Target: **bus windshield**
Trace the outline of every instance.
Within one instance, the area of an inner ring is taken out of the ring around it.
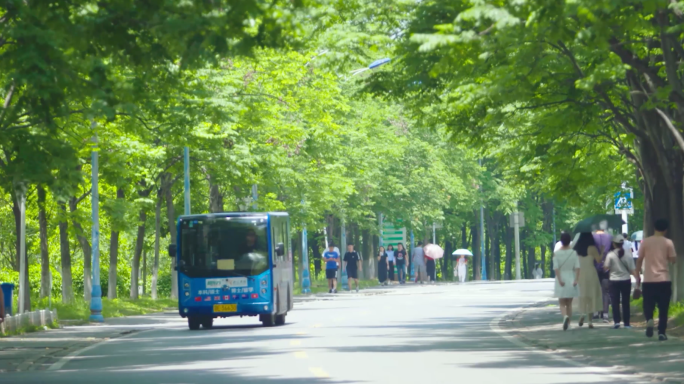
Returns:
[[[181,225],[181,241],[179,265],[179,270],[190,277],[254,276],[262,273],[269,269],[266,225],[268,220],[264,215],[253,217],[210,217],[182,220]]]

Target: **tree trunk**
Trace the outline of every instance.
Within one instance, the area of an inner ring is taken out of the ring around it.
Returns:
[[[108,288],[108,298],[111,300],[117,298],[118,258],[119,244],[119,231],[112,229],[110,236],[109,259]],[[125,199],[124,191],[121,187],[117,187],[117,199]]]
[[[212,213],[219,213],[224,211],[224,207],[223,196],[217,184],[212,184],[211,179],[209,183],[210,184],[209,203],[209,211]]]
[[[70,247],[68,233],[68,228],[66,204],[64,203],[59,203],[62,218],[59,223],[60,248],[62,288],[62,302],[66,304],[73,302],[74,298],[71,265],[71,260]]]
[[[146,294],[147,268],[146,269],[147,263],[147,248],[143,247],[142,260],[142,292],[143,296]]]
[[[526,253],[527,247],[521,246],[521,264],[522,262],[521,270],[522,268],[521,274],[521,278],[524,279],[528,279],[528,277],[527,273],[528,269]]]
[[[506,280],[513,280],[512,273],[512,262],[514,254],[514,247],[513,243],[514,239],[514,229],[507,227],[505,231],[505,246],[506,250],[504,274]]]
[[[21,218],[19,203],[15,192],[11,191],[10,195],[11,195],[13,205],[12,206],[12,211],[14,216],[15,222],[15,256],[13,262],[13,267],[16,272],[20,272],[20,255],[21,253],[20,248],[20,244]]]
[[[45,205],[46,199],[46,192],[43,186],[39,185],[37,189],[39,212],[39,232],[40,242],[41,264],[41,281],[40,296],[42,299],[51,295],[50,278],[50,265],[48,249],[48,231],[47,227],[48,223]]]
[[[155,232],[154,255],[154,260],[152,270],[151,293],[151,297],[154,301],[158,298],[157,294],[158,276],[159,263],[160,251],[160,235],[161,215],[161,208],[163,197],[161,189],[158,189],[157,198],[155,209]]]
[[[163,194],[165,198],[167,207],[167,221],[171,239],[170,244],[177,245],[176,217],[172,191],[172,187],[174,183],[171,174],[165,173],[162,177],[162,188],[165,192]],[[176,262],[176,258],[171,258],[171,298],[175,300],[178,296],[178,283],[177,274],[175,270]]]
[[[531,246],[529,247],[528,256],[528,266],[526,274],[530,279],[533,278],[532,270],[534,269],[534,266],[536,262],[536,248],[535,246]]]
[[[361,252],[364,262],[363,264],[364,276],[365,279],[373,279],[372,272],[370,266],[374,258],[372,252],[372,242],[370,230],[366,229],[362,229],[361,234],[362,239],[361,248]]]
[[[141,254],[142,254],[144,243],[145,231],[146,213],[145,208],[141,208],[139,215],[139,223],[137,233],[136,244],[132,262],[131,270],[130,293],[130,299],[138,299],[139,295],[138,294],[140,265]]]
[[[464,222],[462,227],[461,230],[461,248],[466,249],[468,248],[467,227],[467,222]]]
[[[20,272],[21,259],[23,256],[25,263],[24,276],[23,278],[26,283],[26,286],[24,290],[24,311],[31,311],[30,291],[29,270],[30,266],[28,258],[28,247],[25,248],[24,256],[21,253],[21,230],[25,231],[28,226],[25,222],[25,228],[21,229],[21,211],[19,203],[19,197],[14,191],[11,195],[13,199],[13,211],[15,218],[15,228],[16,240],[15,244],[16,258],[16,270]],[[26,202],[24,202],[24,210],[26,210]]]
[[[481,280],[481,257],[480,236],[480,232],[476,224],[471,227],[472,240],[472,244],[473,262],[472,269],[473,267],[473,280]]]
[[[453,279],[453,258],[452,254],[454,251],[453,243],[449,240],[445,241],[444,255],[445,255],[443,259],[445,260],[444,265],[443,278],[448,281]]]
[[[77,239],[83,252],[84,264],[83,278],[84,284],[84,297],[86,301],[90,301],[92,291],[91,276],[91,265],[92,249],[81,224],[76,219],[72,219],[72,225],[76,231]],[[72,197],[69,203],[70,212],[73,214],[77,209],[78,200],[76,197]]]

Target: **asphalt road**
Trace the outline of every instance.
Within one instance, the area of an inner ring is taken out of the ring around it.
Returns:
[[[161,316],[147,324],[135,325],[142,330],[125,337],[98,344],[72,359],[58,362],[53,371],[0,374],[0,382],[19,383],[176,383],[263,383],[286,384],[343,383],[406,383],[413,384],[466,382],[477,383],[632,383],[631,378],[617,375],[609,370],[582,366],[552,354],[528,349],[497,331],[498,318],[515,309],[551,297],[552,282],[547,281],[532,282],[398,287],[381,296],[370,290],[363,294],[338,294],[335,298],[298,304],[287,319],[287,326],[263,329],[255,318],[222,319],[211,330],[189,331],[184,321],[173,315]]]

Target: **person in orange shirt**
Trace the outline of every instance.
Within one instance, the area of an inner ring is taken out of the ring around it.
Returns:
[[[656,305],[659,311],[658,336],[660,341],[668,340],[666,334],[669,306],[672,293],[672,285],[669,273],[669,263],[676,263],[676,252],[672,241],[666,237],[669,226],[668,220],[660,219],[655,222],[655,234],[643,240],[638,252],[637,271],[644,271],[642,288],[643,292],[643,311],[647,322],[646,337],[652,337],[654,333],[654,323],[653,316]]]

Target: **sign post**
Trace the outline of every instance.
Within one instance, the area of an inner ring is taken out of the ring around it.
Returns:
[[[621,215],[624,222],[622,229],[622,233],[628,233],[628,215],[634,215],[633,201],[633,188],[627,188],[625,184],[623,184],[623,190],[614,194],[614,206],[615,214]]]

